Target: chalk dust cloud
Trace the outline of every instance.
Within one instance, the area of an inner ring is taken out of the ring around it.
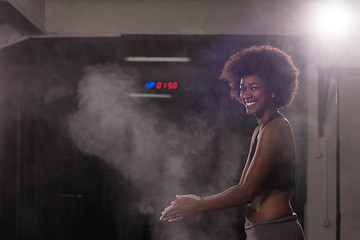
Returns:
[[[179,128],[176,123],[159,119],[160,109],[148,100],[141,100],[137,98],[130,98],[129,94],[135,88],[136,78],[136,73],[124,70],[117,64],[106,64],[86,67],[84,76],[79,85],[79,102],[78,111],[69,116],[69,122],[71,137],[79,148],[85,152],[99,157],[115,168],[141,190],[144,199],[152,199],[153,206],[139,206],[141,210],[151,211],[159,205],[163,206],[170,200],[166,197],[174,197],[174,193],[184,193],[182,182],[187,176],[188,154],[204,147],[212,137],[212,133],[207,131],[205,122],[193,116],[189,116],[189,122],[190,129]],[[160,200],[155,198],[160,196]]]

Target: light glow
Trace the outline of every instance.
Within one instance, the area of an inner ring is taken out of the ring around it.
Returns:
[[[170,98],[173,97],[169,94],[164,94],[148,93],[130,93],[129,95],[130,97],[141,98]]]
[[[340,38],[348,33],[351,29],[352,25],[354,21],[354,15],[349,6],[344,3],[340,1],[324,1],[324,2],[313,5],[312,13],[310,25],[311,25],[313,34],[316,35],[328,37]]]
[[[140,56],[127,56],[129,57],[125,57],[125,61],[130,62],[190,62],[190,58],[186,57],[158,57]]]

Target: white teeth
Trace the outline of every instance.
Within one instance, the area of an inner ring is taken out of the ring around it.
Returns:
[[[247,107],[248,106],[255,104],[255,102],[250,102],[246,103]]]

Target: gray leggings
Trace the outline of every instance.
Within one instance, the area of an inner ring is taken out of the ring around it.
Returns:
[[[304,235],[303,230],[297,219],[297,215],[294,213],[293,215],[285,218],[270,221],[266,222],[257,223],[253,224],[248,221],[245,227],[245,231],[247,236],[247,240],[303,240],[305,239]]]

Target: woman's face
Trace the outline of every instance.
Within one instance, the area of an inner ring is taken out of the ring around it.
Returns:
[[[261,116],[267,110],[272,107],[272,99],[271,92],[267,88],[265,82],[260,79],[257,75],[250,75],[242,78],[240,84],[240,98],[245,106],[247,114],[251,115],[256,114],[257,116]]]

